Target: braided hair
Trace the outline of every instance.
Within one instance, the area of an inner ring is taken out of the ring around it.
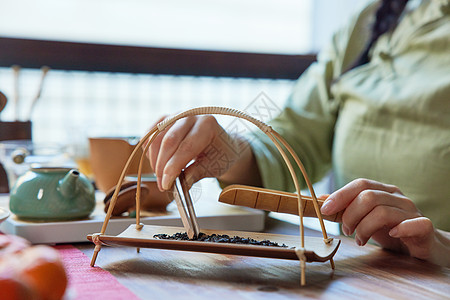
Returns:
[[[371,29],[371,33],[369,41],[366,45],[362,54],[358,57],[350,68],[352,69],[365,64],[369,62],[369,53],[372,47],[379,37],[383,34],[389,31],[394,29],[397,25],[399,19],[408,1],[409,0],[382,0],[380,5],[375,15],[376,19]]]

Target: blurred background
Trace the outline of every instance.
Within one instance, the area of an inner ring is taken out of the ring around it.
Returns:
[[[305,64],[309,64],[318,50],[329,40],[331,33],[367,1],[300,0],[271,0],[267,1],[249,0],[192,0],[188,1],[176,0],[163,1],[143,0],[14,0],[0,0],[2,11],[0,22],[0,89],[9,99],[9,103],[1,113],[0,120],[5,121],[32,119],[33,125],[33,140],[38,141],[54,141],[61,142],[80,138],[84,135],[142,135],[161,115],[174,113],[193,106],[221,105],[244,109],[261,91],[281,106]],[[30,114],[31,102],[37,91],[42,73],[41,66],[51,67],[44,81],[41,95]],[[18,79],[19,104],[17,113],[10,102],[15,96],[13,64],[21,67]],[[222,57],[222,52],[241,54],[278,54],[274,57],[237,56]],[[177,58],[187,60],[191,55],[193,60],[181,70],[176,68]],[[194,53],[170,52],[156,55],[155,50],[194,50]],[[146,60],[152,59],[159,60],[160,65],[152,67]],[[232,65],[233,61],[238,65],[221,73],[220,68]],[[109,64],[105,59],[111,51],[115,52]],[[104,62],[105,68],[96,64],[96,60]],[[90,43],[103,47],[90,49]],[[206,70],[210,61],[211,77]],[[292,67],[303,62],[297,71]],[[279,68],[270,64],[280,62]],[[56,42],[71,42],[62,45]],[[55,42],[43,44],[39,41]],[[110,49],[112,45],[121,47]],[[242,69],[238,68],[242,59]]]
[[[192,107],[211,105],[226,106],[246,110],[253,102],[269,100],[272,106],[281,108],[296,80],[315,59],[316,54],[330,39],[331,35],[368,1],[330,0],[172,0],[165,1],[146,0],[0,0],[2,15],[0,19],[0,90],[7,98],[7,103],[0,115],[0,123],[15,121],[30,121],[34,143],[56,143],[69,146],[71,154],[84,174],[90,176],[88,137],[108,137],[141,136],[162,116],[173,114]],[[225,127],[233,120],[219,119]],[[324,191],[330,187],[326,181]]]

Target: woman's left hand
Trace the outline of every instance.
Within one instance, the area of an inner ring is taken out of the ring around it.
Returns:
[[[445,265],[449,264],[450,249],[448,244],[449,238],[435,229],[431,221],[423,216],[411,200],[402,194],[398,187],[366,179],[357,179],[330,195],[320,211],[327,216],[344,210],[342,218],[342,229],[345,235],[350,235],[356,232],[355,237],[356,243],[362,247],[371,238],[385,248],[408,254],[417,258],[427,260],[436,264]]]

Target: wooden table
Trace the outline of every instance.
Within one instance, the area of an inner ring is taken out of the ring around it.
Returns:
[[[109,272],[139,297],[143,299],[269,299],[315,298],[330,299],[410,299],[450,299],[450,269],[437,266],[412,258],[385,251],[373,245],[358,247],[352,239],[344,237],[335,257],[336,271],[332,272],[329,263],[308,263],[306,271],[307,286],[300,287],[300,270],[298,261],[176,251],[152,249],[141,249],[141,253],[137,253],[135,248],[110,247],[104,246],[99,254],[96,264]],[[266,232],[298,235],[298,227],[292,224],[268,217]],[[93,250],[93,244],[76,244],[75,246],[91,258]],[[307,235],[321,235],[313,231],[307,231]]]

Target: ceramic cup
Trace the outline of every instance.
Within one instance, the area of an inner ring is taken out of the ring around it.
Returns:
[[[89,140],[90,162],[97,188],[103,192],[106,193],[113,187],[117,185],[121,173],[136,144],[139,142],[139,138],[127,137],[91,137]],[[142,152],[140,148],[136,156],[133,160],[127,173],[125,174],[136,174],[138,171],[139,162]],[[145,157],[142,173],[152,173],[149,160]]]

